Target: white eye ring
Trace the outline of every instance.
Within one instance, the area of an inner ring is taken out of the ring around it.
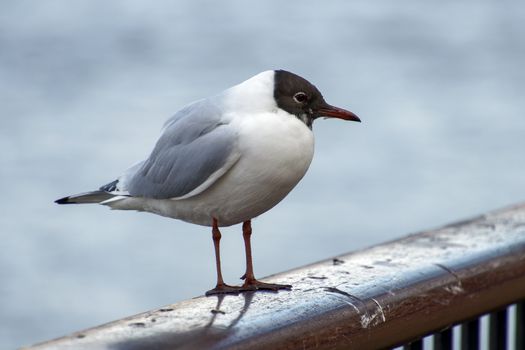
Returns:
[[[297,92],[293,97],[294,101],[298,103],[303,103],[307,101],[308,99],[308,97],[306,93],[302,92]]]

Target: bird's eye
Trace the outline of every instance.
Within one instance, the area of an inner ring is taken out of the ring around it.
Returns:
[[[293,97],[294,100],[298,103],[302,103],[306,101],[307,101],[308,97],[304,92],[297,92]]]

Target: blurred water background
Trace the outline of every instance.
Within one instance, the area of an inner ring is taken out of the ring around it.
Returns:
[[[282,203],[255,221],[253,242],[256,274],[260,277],[473,215],[525,199],[525,6],[519,1],[333,1],[329,2],[279,1],[187,1],[46,1],[2,0],[0,15],[0,176],[2,199],[0,206],[0,348],[5,349],[29,344],[198,295],[215,285],[215,273],[210,229],[143,213],[110,211],[102,206],[57,206],[52,201],[65,195],[93,189],[114,179],[121,171],[150,152],[164,120],[186,103],[218,92],[265,69],[284,68],[302,75],[318,86],[330,103],[352,110],[362,118],[362,124],[323,119],[315,123],[316,155],[307,176]],[[235,283],[244,271],[243,244],[239,226],[223,229],[223,271],[228,282]]]

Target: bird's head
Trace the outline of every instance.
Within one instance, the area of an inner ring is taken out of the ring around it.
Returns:
[[[275,70],[274,81],[274,98],[278,107],[287,112],[296,116],[311,128],[313,121],[319,117],[336,118],[353,121],[360,122],[360,119],[353,113],[344,109],[329,105],[324,99],[320,91],[312,84],[305,79],[293,73],[282,70]]]

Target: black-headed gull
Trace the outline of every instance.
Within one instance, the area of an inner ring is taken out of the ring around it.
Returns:
[[[292,190],[305,174],[312,160],[314,150],[313,123],[317,117],[331,117],[360,122],[359,118],[351,112],[327,104],[318,89],[302,77],[283,70],[263,72],[215,96],[197,101],[184,107],[165,123],[161,135],[149,157],[133,166],[117,179],[95,191],[69,196],[55,201],[60,204],[97,203],[116,209],[145,211],[205,226],[211,226],[216,258],[217,286],[206,294],[227,293],[261,289],[274,290],[290,288],[289,285],[271,284],[257,281],[253,273],[250,239],[252,231],[251,220],[275,206]],[[243,277],[244,284],[238,287],[225,284],[221,274],[219,245],[221,237],[219,227],[233,225],[243,223],[242,228],[246,251],[246,271]]]

